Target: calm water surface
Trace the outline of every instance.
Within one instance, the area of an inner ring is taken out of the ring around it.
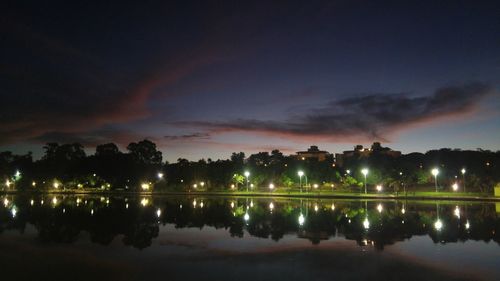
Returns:
[[[188,197],[125,197],[39,195],[35,196],[5,195],[0,197],[0,259],[2,280],[27,280],[464,280],[500,280],[500,205],[493,203],[414,201],[310,200],[265,198]]]

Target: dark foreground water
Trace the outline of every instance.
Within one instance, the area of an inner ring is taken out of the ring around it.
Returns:
[[[500,280],[500,205],[493,203],[414,201],[371,201],[275,199],[268,198],[182,197],[166,197],[34,196],[0,196],[0,280],[266,280]]]

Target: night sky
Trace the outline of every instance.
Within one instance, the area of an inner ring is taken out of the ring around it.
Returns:
[[[0,8],[0,150],[12,150],[17,153],[33,151],[35,158],[40,157],[45,142],[81,142],[91,154],[96,144],[115,142],[123,149],[130,142],[147,138],[157,143],[166,160],[173,161],[180,157],[196,160],[200,158],[227,158],[233,150],[251,153],[277,148],[289,154],[314,144],[330,152],[339,152],[359,143],[367,145],[374,141],[404,152],[421,151],[443,147],[500,150],[500,3],[496,1],[234,1],[186,1],[155,3],[151,1],[3,1]]]

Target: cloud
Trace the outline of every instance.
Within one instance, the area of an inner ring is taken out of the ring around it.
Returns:
[[[406,94],[376,94],[340,99],[329,102],[324,107],[309,109],[306,113],[298,114],[293,114],[283,121],[248,119],[238,119],[230,121],[212,122],[204,121],[184,122],[177,124],[180,126],[204,129],[211,134],[237,131],[246,132],[254,132],[264,134],[280,135],[295,138],[350,140],[355,139],[378,140],[387,141],[387,136],[391,136],[399,131],[427,122],[437,122],[449,117],[460,117],[474,112],[482,99],[493,92],[492,87],[482,83],[474,82],[463,85],[444,87],[437,90],[429,96],[413,97]]]
[[[174,58],[169,54],[159,54],[155,60],[144,61],[134,73],[112,69],[107,60],[89,54],[61,40],[47,36],[9,18],[7,25],[0,28],[8,43],[4,46],[6,50],[1,56],[0,77],[0,145],[14,143],[22,141],[43,139],[58,134],[66,139],[74,135],[88,133],[113,124],[118,124],[148,118],[153,114],[148,105],[158,90],[172,85],[206,65],[213,63],[219,59],[215,53],[216,47],[204,44],[178,52]]]
[[[170,135],[164,136],[165,139],[171,141],[185,140],[200,139],[210,139],[210,134],[208,133],[202,133],[198,132],[196,133],[180,135]]]

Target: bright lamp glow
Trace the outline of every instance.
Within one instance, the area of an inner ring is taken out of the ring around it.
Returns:
[[[458,189],[458,184],[456,183],[455,182],[452,186],[453,191],[457,191]]]
[[[361,172],[365,177],[369,172],[369,170],[367,168],[363,168],[361,171]]]
[[[436,177],[439,173],[439,170],[437,168],[433,168],[435,169],[432,169],[431,174],[432,172],[432,175]]]
[[[250,172],[249,171],[245,171],[244,173],[245,177],[249,178],[248,177],[250,176]]]
[[[305,174],[304,173],[303,171],[298,171],[298,176],[301,177]]]

